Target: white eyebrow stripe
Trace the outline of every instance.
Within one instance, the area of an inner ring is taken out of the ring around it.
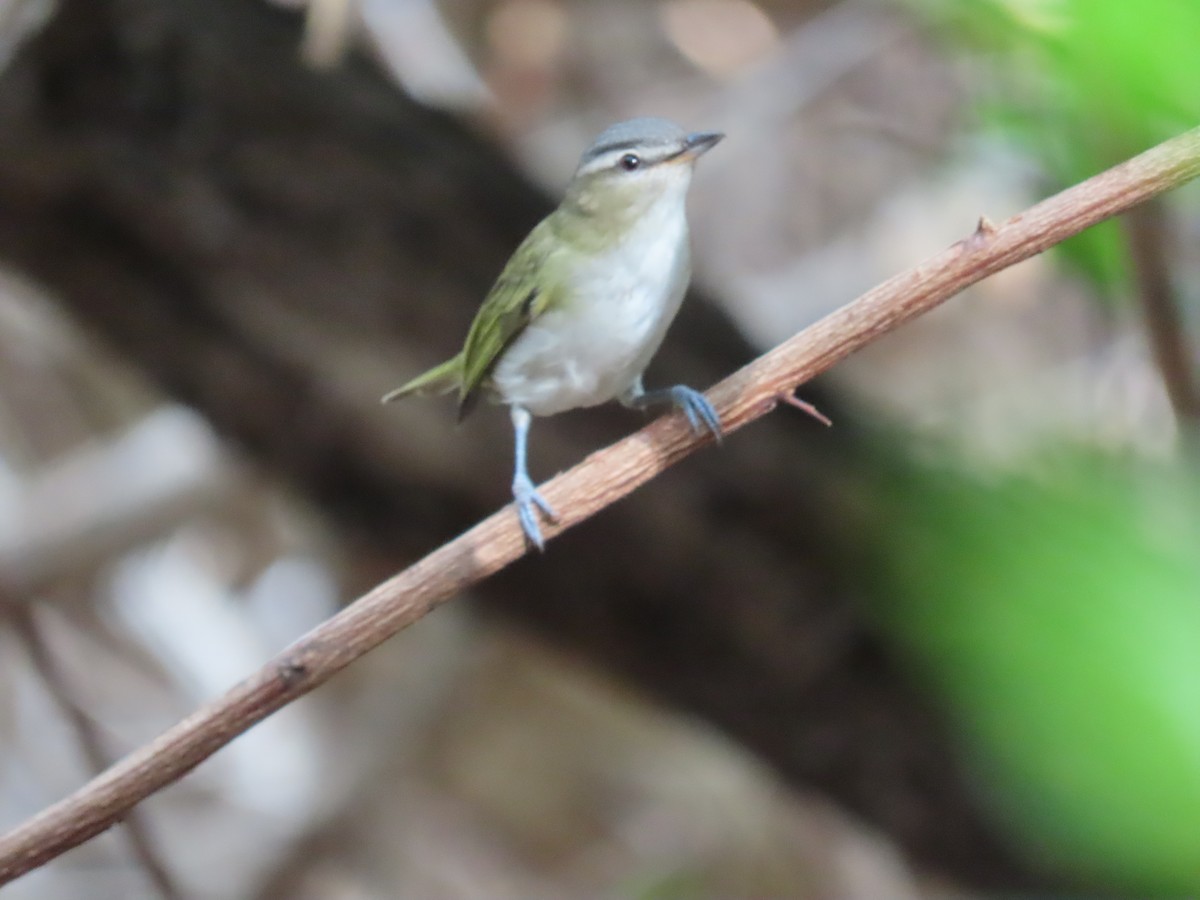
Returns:
[[[638,145],[638,141],[634,140],[628,140],[610,143],[604,146],[594,147],[588,151],[587,155],[589,159],[619,151],[627,151],[635,149]]]
[[[580,167],[579,174],[588,174],[610,168],[615,167],[620,159],[630,152],[634,152],[647,164],[653,164],[678,155],[680,149],[670,145],[638,148],[637,143],[625,143],[601,150],[599,154],[590,159]]]

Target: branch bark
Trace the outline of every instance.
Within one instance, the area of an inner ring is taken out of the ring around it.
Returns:
[[[0,884],[5,883],[109,828],[145,797],[175,781],[255,723],[318,686],[365,653],[455,595],[504,568],[527,552],[513,509],[506,507],[366,594],[271,660],[258,672],[72,794],[0,839]],[[770,351],[715,386],[710,393],[729,435],[770,412],[784,395],[852,353],[991,274],[1030,257],[1087,228],[1200,175],[1200,131],[1199,127],[1040,203],[996,227],[983,218],[974,233],[926,262],[898,275]],[[560,512],[560,522],[545,529],[549,540],[623,497],[710,441],[692,434],[681,417],[672,414],[595,454],[543,486],[543,494]]]

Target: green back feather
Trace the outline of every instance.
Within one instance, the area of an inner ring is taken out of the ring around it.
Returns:
[[[462,352],[385,395],[383,403],[414,395],[459,393],[459,420],[475,406],[491,372],[504,351],[532,321],[554,305],[562,295],[565,281],[558,273],[564,269],[564,253],[570,252],[559,236],[551,233],[556,226],[550,217],[538,225],[517,249],[484,300],[472,323]]]
[[[473,409],[488,376],[503,353],[529,324],[553,305],[561,294],[562,281],[555,274],[560,262],[562,245],[550,232],[553,223],[548,219],[537,226],[517,249],[483,302],[470,328],[461,357],[461,380],[459,386],[459,420]]]

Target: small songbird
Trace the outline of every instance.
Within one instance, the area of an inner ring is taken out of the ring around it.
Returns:
[[[647,392],[641,378],[679,309],[690,278],[690,256],[685,201],[695,161],[724,137],[716,132],[689,133],[664,118],[637,118],[610,126],[586,150],[558,208],[538,224],[516,250],[477,312],[460,353],[384,396],[384,403],[414,394],[457,393],[460,421],[482,396],[509,406],[515,434],[515,468],[512,490],[520,523],[530,543],[544,549],[536,510],[553,522],[556,514],[535,487],[527,471],[526,448],[532,416],[545,416],[615,400],[635,409],[666,401],[681,409],[696,432],[706,429],[719,439],[722,430],[717,413],[702,393],[683,385]]]

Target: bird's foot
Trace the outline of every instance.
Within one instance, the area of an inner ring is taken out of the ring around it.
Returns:
[[[684,413],[693,431],[698,434],[707,429],[719,443],[723,435],[719,417],[714,407],[704,394],[683,384],[667,389],[671,402]]]
[[[544,551],[544,541],[537,520],[538,510],[550,522],[557,521],[557,516],[550,504],[540,494],[527,474],[519,473],[514,477],[512,488],[516,509],[521,526],[527,540],[540,551]]]

